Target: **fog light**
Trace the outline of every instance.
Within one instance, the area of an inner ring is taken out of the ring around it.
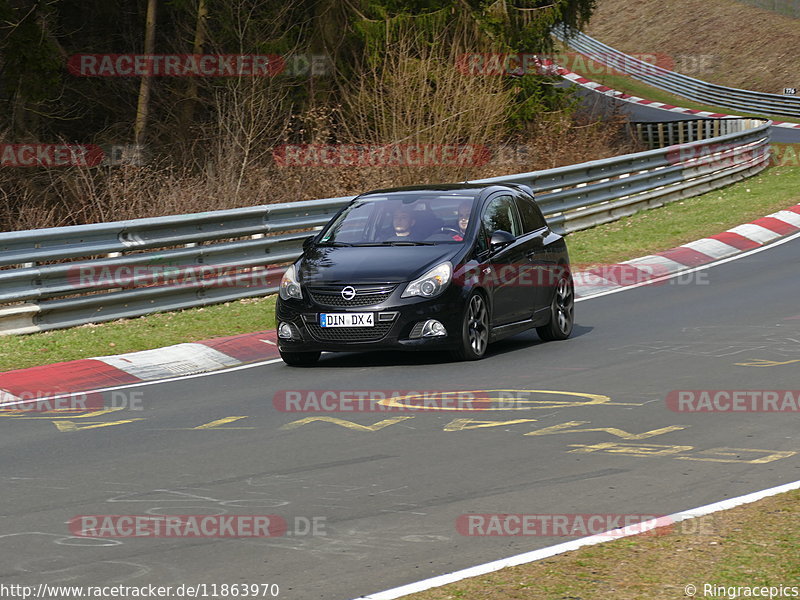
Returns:
[[[278,329],[278,337],[282,339],[292,339],[294,336],[293,327],[289,324],[284,322],[280,322]]]
[[[426,321],[423,327],[422,332],[422,337],[429,337],[446,336],[447,334],[446,330],[443,324],[437,320],[431,319]]]
[[[416,339],[422,337],[431,337],[446,336],[447,334],[446,330],[442,323],[434,319],[429,319],[429,320],[416,323],[409,335],[409,339]]]

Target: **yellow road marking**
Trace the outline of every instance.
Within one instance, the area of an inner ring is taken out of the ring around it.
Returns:
[[[24,411],[13,412],[11,411],[0,411],[0,416],[12,417],[16,419],[43,419],[47,420],[60,419],[64,419],[71,420],[97,417],[117,411],[124,410],[124,407],[105,409],[87,412],[83,414],[78,414],[68,411],[59,411],[43,412],[35,413],[42,416],[27,416],[31,413]],[[60,414],[65,416],[55,416]]]
[[[346,420],[333,417],[323,416],[313,416],[286,424],[281,427],[282,430],[294,429],[313,422],[326,422],[358,431],[363,431],[374,432],[405,420],[415,418],[412,416],[400,416],[382,420],[377,422],[372,425],[362,425]]]
[[[75,423],[71,421],[62,420],[60,421],[51,421],[60,432],[72,432],[90,429],[112,426],[119,425],[144,420],[141,418],[136,418],[134,419],[123,420],[111,422],[91,422]]]
[[[723,447],[706,450],[698,452],[701,454],[709,454],[713,456],[726,457],[728,458],[709,458],[689,456],[687,457],[675,457],[681,460],[688,460],[729,463],[742,462],[752,464],[764,464],[777,460],[793,456],[798,453],[794,451],[779,451],[758,449],[738,448],[727,448]],[[767,455],[750,460],[737,457],[737,455],[744,453],[764,453]]]
[[[481,421],[464,418],[459,419],[454,419],[444,427],[443,431],[457,431],[473,429],[493,427],[511,425],[528,422],[533,422],[537,419],[519,419],[503,421]]]
[[[221,427],[222,425],[246,418],[249,416],[231,416],[212,421],[208,423],[192,428],[196,430],[209,429],[252,429],[255,427]]]
[[[735,366],[769,367],[785,365],[800,362],[800,359],[796,359],[787,361],[774,361],[763,359],[754,359],[753,362],[735,363],[734,362]]]
[[[522,435],[530,436],[549,435],[568,433],[603,432],[625,439],[632,440],[640,440],[660,435],[687,428],[683,426],[670,426],[652,430],[637,434],[630,433],[620,429],[612,427],[608,427],[577,429],[571,429],[571,428],[590,423],[589,421],[571,421],[530,432]]]
[[[656,456],[664,456],[692,450],[694,446],[671,445],[649,444],[642,445],[638,444],[625,444],[618,442],[606,442],[591,445],[579,444],[569,444],[576,450],[569,450],[570,453],[589,453],[602,450],[610,453],[614,453],[645,457]]]

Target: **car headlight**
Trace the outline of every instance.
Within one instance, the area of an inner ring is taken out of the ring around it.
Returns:
[[[417,296],[428,298],[434,297],[442,293],[451,280],[453,269],[452,265],[448,260],[436,266],[417,279],[409,283],[402,294],[402,298]]]
[[[279,294],[281,299],[286,300],[293,298],[296,299],[302,299],[302,295],[301,288],[296,275],[295,265],[291,265],[283,275],[280,283]]]

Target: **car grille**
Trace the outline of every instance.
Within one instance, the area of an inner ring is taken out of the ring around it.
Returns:
[[[320,341],[333,341],[337,342],[376,341],[381,339],[386,336],[392,326],[392,322],[378,323],[372,327],[345,327],[323,328],[317,323],[306,323],[306,327],[313,337]]]
[[[341,292],[344,286],[328,286],[310,287],[308,290],[312,300],[318,305],[343,308],[370,306],[379,304],[383,302],[389,297],[396,287],[395,285],[371,286],[360,285],[356,286],[352,286],[355,290],[356,294],[353,299],[347,300],[343,298]]]

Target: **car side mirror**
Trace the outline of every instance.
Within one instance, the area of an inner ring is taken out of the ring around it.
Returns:
[[[316,236],[314,235],[308,237],[304,239],[302,243],[302,248],[304,252],[312,247],[313,247]]]
[[[496,249],[500,247],[508,244],[514,242],[516,238],[510,233],[506,231],[502,230],[498,230],[493,232],[490,239],[490,245],[492,249]]]

